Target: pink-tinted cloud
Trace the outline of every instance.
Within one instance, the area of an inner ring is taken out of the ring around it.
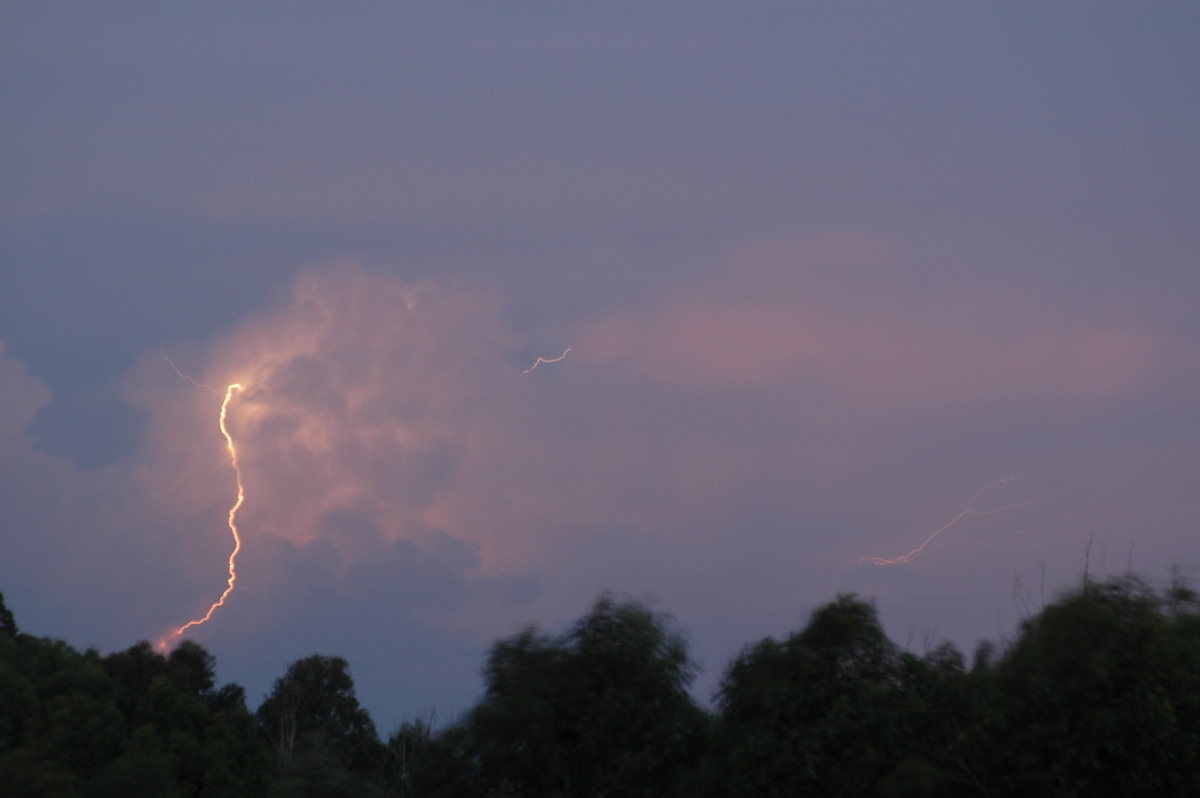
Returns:
[[[51,394],[44,384],[28,375],[21,363],[5,355],[5,342],[0,339],[0,392],[5,398],[0,419],[0,438],[9,445],[24,435],[26,429],[39,409],[50,401]]]
[[[898,257],[885,242],[844,235],[747,247],[730,264],[701,283],[591,323],[581,333],[580,356],[647,380],[715,389],[765,390],[786,386],[814,388],[844,403],[887,411],[902,405],[935,406],[963,403],[1030,402],[1068,402],[1084,405],[1136,395],[1164,378],[1172,366],[1168,353],[1173,341],[1145,324],[1084,315],[1063,316],[1059,309],[1015,290],[997,293],[974,286],[955,287],[943,274],[923,278],[897,266]]]
[[[127,391],[150,414],[146,446],[137,475],[148,493],[178,512],[201,513],[229,498],[233,478],[223,440],[216,432],[216,413],[227,384],[240,384],[229,405],[227,425],[239,456],[248,499],[238,515],[249,548],[258,537],[274,536],[303,547],[318,541],[331,547],[342,571],[399,540],[437,545],[440,533],[431,515],[441,492],[454,482],[494,424],[490,417],[515,403],[519,384],[506,360],[516,338],[500,323],[498,302],[490,296],[426,283],[409,286],[348,265],[299,275],[282,303],[259,312],[190,358],[180,358],[181,370],[192,379],[181,379],[159,353],[147,353]]]

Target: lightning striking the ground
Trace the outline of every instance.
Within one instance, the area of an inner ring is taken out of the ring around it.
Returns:
[[[987,484],[967,499],[959,512],[927,537],[919,545],[908,552],[895,558],[889,558],[874,556],[860,558],[859,563],[868,563],[878,566],[886,566],[910,563],[915,558],[927,550],[930,544],[965,518],[972,516],[992,516],[1026,507],[1044,501],[1040,498],[1027,500],[989,509],[976,509],[975,504],[986,494],[992,493],[1004,486],[1019,481],[1019,477],[1008,477]]]
[[[236,559],[241,547],[241,538],[236,522],[236,516],[245,499],[245,491],[238,459],[237,450],[232,437],[227,428],[227,420],[228,408],[235,392],[244,390],[242,384],[234,383],[228,386],[222,402],[218,418],[220,431],[225,439],[231,465],[235,475],[237,491],[236,498],[228,513],[227,523],[234,541],[234,546],[228,560],[228,577],[226,589],[202,617],[189,621],[159,640],[159,648],[164,650],[169,647],[170,641],[180,637],[188,628],[201,625],[210,619],[218,607],[222,607],[233,590],[237,581]],[[181,374],[195,384],[200,384]]]
[[[565,359],[568,354],[572,351],[571,347],[567,347],[559,357],[549,359],[543,358],[539,356],[531,367],[521,372],[523,374],[528,374],[534,371],[539,365],[546,364],[551,364],[560,362]]]

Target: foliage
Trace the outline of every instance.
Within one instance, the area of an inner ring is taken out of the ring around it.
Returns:
[[[253,716],[238,684],[216,685],[214,658],[190,641],[163,657],[144,642],[108,655],[21,633],[0,595],[0,786],[12,796],[547,796],[966,796],[1200,795],[1200,599],[1179,580],[1159,591],[1129,576],[1104,582],[1085,581],[1027,620],[1007,647],[982,646],[969,670],[955,647],[945,643],[919,656],[896,647],[883,633],[873,604],[848,594],[816,609],[803,629],[748,645],[726,670],[713,714],[701,710],[687,693],[694,671],[684,640],[667,617],[605,595],[561,636],[530,629],[494,644],[486,658],[484,696],[461,720],[440,731],[427,721],[405,721],[383,745],[357,697],[346,660],[318,655],[293,662]]]
[[[991,647],[982,648],[973,669],[966,671],[962,656],[947,643],[920,657],[899,650],[884,637],[870,605],[849,595],[817,610],[807,628],[781,641],[766,639],[750,647],[731,665],[720,690],[718,724],[704,768],[710,795],[980,795],[985,796],[1200,795],[1200,611],[1195,594],[1178,582],[1160,593],[1133,577],[1099,583],[1087,581],[1024,623],[1016,640],[996,657]]]
[[[281,773],[292,786],[304,785],[304,795],[362,795],[382,766],[384,751],[370,716],[358,703],[347,661],[340,657],[315,655],[293,662],[257,711],[259,723],[278,752]]]
[[[3,593],[0,593],[0,636],[15,637],[19,632],[15,619],[12,613],[6,605],[4,601]]]
[[[915,714],[906,714],[905,695],[910,675],[899,649],[885,637],[872,605],[853,596],[844,595],[814,612],[807,628],[780,641],[768,638],[744,651],[730,667],[720,689],[719,753],[722,759],[717,778],[724,794],[754,795],[878,795],[883,780],[909,753]]]
[[[666,794],[677,775],[690,764],[698,749],[704,717],[686,692],[694,673],[682,637],[671,629],[669,620],[632,601],[620,603],[604,595],[582,619],[560,637],[550,637],[532,628],[493,646],[484,670],[486,695],[461,725],[445,735],[446,747],[432,752],[435,765],[452,778],[428,785],[446,794],[476,794],[538,796],[649,796]],[[457,760],[457,768],[445,766]]]
[[[4,697],[0,726],[0,783],[14,786],[15,794],[69,796],[233,796],[261,794],[269,779],[265,748],[237,687],[213,692],[213,658],[198,645],[185,642],[167,658],[155,653],[145,641],[127,650],[104,656],[93,650],[80,653],[63,642],[18,634],[0,644],[0,693]]]
[[[1138,579],[1130,577],[1101,583],[1087,581],[1024,623],[1020,637],[997,664],[992,674],[1001,700],[981,722],[994,758],[994,782],[1008,794],[1035,794],[1049,796],[1100,795],[1200,795],[1200,607],[1194,595],[1178,584],[1160,594]]]

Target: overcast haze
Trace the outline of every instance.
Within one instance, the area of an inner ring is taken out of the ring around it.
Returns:
[[[892,639],[916,650],[945,637],[969,652],[980,638],[998,639],[1082,573],[1200,576],[1200,8],[1193,3],[314,3],[5,2],[0,13],[0,588],[23,630],[112,652],[201,616],[224,589],[236,482],[217,419],[228,384],[240,383],[226,410],[245,485],[237,585],[223,608],[187,634],[217,656],[220,678],[244,684],[254,707],[289,662],[315,652],[346,656],[366,705],[383,731],[421,712],[451,717],[476,700],[486,646],[530,622],[557,631],[607,588],[675,615],[705,670],[697,691],[705,699],[741,645],[798,627],[816,605],[850,590],[876,600]]]

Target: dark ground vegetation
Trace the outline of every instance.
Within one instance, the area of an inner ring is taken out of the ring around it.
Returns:
[[[1130,576],[1101,582],[1086,580],[1023,623],[1014,640],[1002,648],[982,645],[970,663],[949,643],[919,655],[903,650],[884,635],[871,602],[846,594],[815,610],[805,627],[781,639],[768,638],[749,645],[728,666],[712,711],[700,707],[687,692],[695,671],[682,636],[671,620],[638,603],[602,596],[585,616],[557,637],[532,628],[492,645],[484,671],[485,693],[473,708],[443,729],[412,719],[383,739],[356,698],[348,664],[341,657],[315,655],[293,663],[254,713],[249,710],[241,686],[214,684],[214,659],[200,646],[186,641],[164,658],[144,642],[108,655],[21,632],[0,596],[0,792],[9,796],[206,796],[909,796],[1200,796],[1200,601],[1179,581],[1161,590]]]

